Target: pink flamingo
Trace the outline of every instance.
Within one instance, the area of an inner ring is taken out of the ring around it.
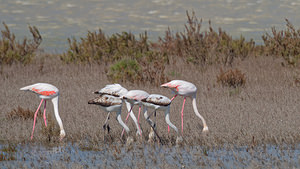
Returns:
[[[196,115],[197,116],[202,120],[203,124],[203,132],[207,132],[208,130],[208,128],[205,120],[200,114],[198,111],[196,103],[196,97],[197,87],[193,84],[189,82],[181,80],[173,80],[169,82],[161,85],[161,87],[170,88],[175,94],[175,96],[170,100],[172,100],[178,95],[184,96],[184,97],[181,114],[181,122],[182,128],[181,132],[183,133],[183,112],[186,99],[186,97],[188,97],[192,99],[192,101],[193,109]],[[169,132],[169,127],[168,130]]]
[[[103,88],[98,91],[93,92],[96,94],[104,95],[105,94],[110,95],[121,98],[121,100],[126,93],[127,95],[128,90],[120,85],[121,84],[111,84],[107,85]],[[125,101],[126,106],[129,114],[133,120],[136,126],[137,130],[137,134],[141,135],[142,133],[142,132],[139,127],[137,120],[133,112],[132,110],[131,112],[131,104],[129,102]],[[110,113],[108,113],[107,120],[109,119]],[[103,128],[110,127],[104,125]],[[127,122],[127,119],[126,120]]]
[[[176,131],[177,135],[176,143],[178,143],[182,141],[182,137],[180,136],[179,135],[178,130],[175,125],[172,124],[170,120],[169,113],[170,115],[170,108],[171,100],[168,98],[162,95],[156,94],[152,94],[148,96],[148,97],[141,100],[143,105],[148,108],[150,108],[154,109],[155,114],[157,110],[160,110],[165,111],[165,120],[168,125],[169,126],[170,126]],[[155,133],[158,137],[160,141],[160,139],[158,135],[155,130],[155,124],[149,119],[150,117],[153,113],[152,112],[149,116],[146,114],[144,114],[145,117],[148,122],[151,126]],[[151,132],[149,135],[149,140],[151,137]]]
[[[54,113],[57,121],[60,127],[60,140],[64,138],[66,134],[65,135],[65,131],[63,127],[62,121],[59,115],[58,108],[58,104],[59,92],[58,88],[50,84],[44,83],[38,83],[31,85],[20,88],[20,90],[33,92],[38,95],[39,98],[41,98],[41,101],[38,108],[35,113],[34,118],[33,128],[31,138],[32,141],[35,126],[37,114],[39,109],[40,109],[42,103],[44,100],[44,114],[43,114],[45,125],[47,128],[46,115],[46,102],[47,100],[51,100],[53,104],[54,108]]]
[[[139,110],[137,123],[138,123],[139,130],[141,131],[139,123],[139,119],[142,105],[141,100],[146,98],[150,95],[148,93],[142,90],[131,90],[127,92],[123,97],[123,98],[127,104],[128,103],[129,103],[131,107],[126,118],[126,120],[125,122],[126,124],[129,116],[129,112],[130,114],[132,111],[133,106],[135,105],[139,105]],[[124,133],[124,128],[121,135],[121,137],[122,137]],[[144,109],[144,113],[148,114],[147,113],[147,110]]]

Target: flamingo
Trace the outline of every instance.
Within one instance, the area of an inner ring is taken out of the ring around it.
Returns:
[[[181,122],[182,128],[181,132],[183,133],[183,112],[186,99],[188,97],[192,99],[192,103],[194,112],[202,121],[203,125],[203,132],[208,132],[208,128],[205,119],[200,114],[197,108],[196,101],[196,97],[197,87],[193,84],[189,82],[182,80],[173,80],[169,82],[161,85],[161,87],[170,88],[175,94],[171,101],[178,95],[184,96],[184,97],[181,114]],[[169,132],[169,127],[168,130]]]
[[[47,128],[46,113],[46,102],[47,100],[51,100],[53,104],[54,108],[54,113],[57,121],[60,128],[60,140],[62,140],[65,136],[66,135],[65,131],[63,127],[62,121],[59,115],[58,108],[59,92],[58,88],[50,84],[46,83],[38,83],[31,85],[20,88],[20,90],[25,91],[30,91],[38,95],[39,98],[41,98],[41,101],[35,113],[34,118],[33,128],[31,136],[31,140],[32,140],[35,127],[36,119],[38,111],[40,108],[43,101],[44,101],[44,114],[43,114],[45,125]]]
[[[137,121],[139,130],[141,131],[139,123],[139,119],[142,105],[141,100],[146,98],[150,95],[148,93],[142,90],[130,90],[123,96],[123,100],[124,99],[126,103],[129,103],[131,108],[130,109],[126,118],[125,124],[127,122],[129,115],[132,111],[133,106],[135,105],[139,105],[138,121],[137,119]],[[147,110],[145,108],[143,112],[147,114]],[[121,137],[122,137],[124,133],[124,128],[121,135]]]
[[[154,113],[156,113],[157,110],[160,110],[165,111],[165,119],[166,123],[170,126],[176,131],[177,135],[176,143],[182,141],[182,137],[180,136],[179,135],[177,127],[171,123],[169,115],[170,111],[170,107],[171,101],[170,99],[162,95],[156,94],[151,94],[146,98],[142,99],[142,103],[145,107],[154,109]],[[149,116],[146,114],[144,114],[145,117],[148,122],[149,123],[156,134],[158,136],[154,128],[153,122],[151,121],[149,121],[149,117],[153,114],[152,112]],[[150,136],[151,132],[149,135],[149,140],[150,138]]]
[[[117,114],[117,119],[120,124],[126,131],[128,134],[130,131],[130,130],[124,122],[122,121],[121,116],[122,103],[123,103],[122,99],[118,97],[104,94],[105,95],[100,95],[100,96],[88,101],[88,104],[92,104],[99,105],[102,109],[110,114],[110,112],[116,112]],[[128,137],[127,141],[128,141],[133,138]],[[107,117],[105,124],[106,125],[108,119]]]
[[[128,92],[128,90],[120,85],[121,84],[111,84],[107,85],[103,88],[98,91],[96,91],[93,93],[103,95],[105,94],[110,95],[121,98]],[[125,102],[128,112],[133,120],[136,126],[137,130],[137,134],[141,135],[142,133],[142,132],[139,127],[137,120],[134,114],[131,110],[131,106],[129,102],[125,101]],[[107,119],[105,124],[106,124],[108,119],[109,119],[110,113],[108,113]],[[104,125],[103,127],[104,129],[109,126]]]

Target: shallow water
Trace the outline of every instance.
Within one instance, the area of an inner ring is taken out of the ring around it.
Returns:
[[[67,38],[73,37],[84,37],[88,30],[93,31],[102,28],[106,34],[115,33],[125,31],[130,31],[137,35],[147,30],[150,37],[154,40],[163,35],[165,30],[169,27],[175,31],[183,31],[186,20],[186,10],[190,11],[194,10],[198,18],[203,18],[205,30],[208,26],[207,21],[211,19],[214,29],[221,27],[233,36],[238,37],[242,34],[248,38],[253,38],[258,43],[262,43],[261,36],[264,32],[269,32],[272,26],[276,26],[276,28],[283,29],[285,25],[285,18],[287,18],[298,28],[300,24],[299,10],[300,4],[300,0],[244,0],[240,1],[232,0],[189,0],[185,1],[175,0],[129,0],[125,1],[121,0],[112,1],[106,0],[88,0],[84,1],[76,0],[50,0],[46,1],[28,0],[23,1],[19,0],[5,1],[7,0],[0,0],[0,22],[5,21],[18,38],[22,38],[25,36],[32,38],[27,25],[37,26],[43,36],[42,48],[49,52],[62,52],[66,50],[67,46]],[[3,29],[3,24],[0,28]]]
[[[99,149],[93,150],[89,150],[81,146],[75,145],[70,143],[65,145],[50,147],[41,145],[23,144],[16,145],[16,152],[11,153],[15,160],[0,162],[1,168],[34,168],[68,168],[81,167],[88,168],[93,167],[126,168],[166,168],[170,167],[181,168],[196,168],[200,167],[213,168],[217,167],[230,168],[264,167],[271,168],[277,167],[284,168],[300,168],[300,145],[292,147],[290,146],[276,146],[272,145],[258,146],[252,149],[247,147],[237,147],[227,146],[223,148],[207,148],[199,146],[187,146],[183,147],[165,146],[142,144],[130,146],[126,146],[122,144],[105,145]],[[7,155],[7,152],[3,152],[3,148],[7,147],[7,145],[0,145],[1,153]]]

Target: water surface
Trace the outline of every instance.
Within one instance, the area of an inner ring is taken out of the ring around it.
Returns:
[[[147,144],[142,144],[130,146],[126,146],[121,144],[103,145],[103,147],[96,149],[89,149],[82,146],[71,144],[51,147],[41,145],[23,144],[16,145],[16,152],[11,153],[15,159],[10,161],[4,161],[0,162],[1,168],[33,168],[72,168],[76,167],[93,168],[95,167],[100,168],[106,167],[113,168],[162,168],[170,167],[181,168],[197,168],[201,167],[212,168],[218,167],[229,168],[255,168],[259,167],[268,168],[300,168],[300,145],[296,146],[279,146],[269,145],[257,146],[253,148],[245,147],[237,147],[227,146],[223,148],[209,148],[198,146],[188,146],[182,147],[153,145]],[[3,148],[8,145],[0,145],[0,153],[7,154],[7,152],[3,152]]]

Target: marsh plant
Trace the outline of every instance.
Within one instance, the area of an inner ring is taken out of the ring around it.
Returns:
[[[22,42],[20,42],[16,40],[16,36],[10,31],[8,26],[3,22],[3,25],[5,29],[1,31],[2,38],[0,40],[0,65],[5,64],[11,64],[14,62],[19,62],[23,64],[27,64],[31,62],[33,60],[35,51],[37,50],[42,41],[42,38],[36,26],[28,26],[29,29],[34,39],[30,40],[29,40],[25,37]]]
[[[72,40],[68,38],[69,44],[69,48],[68,52],[61,55],[61,60],[66,63],[90,63],[95,62],[105,66],[106,68],[107,77],[113,82],[122,82],[127,81],[137,83],[146,82],[158,84],[167,80],[164,70],[165,69],[164,64],[168,61],[167,57],[158,51],[152,50],[148,39],[147,32],[140,34],[138,41],[132,33],[123,32],[120,34],[117,33],[107,37],[100,28],[98,32],[88,32],[87,37],[85,38],[81,38],[81,42],[78,42],[74,37]]]
[[[291,23],[288,19],[285,19],[286,23],[286,28],[287,29],[278,31],[275,27],[272,27],[272,32],[271,34],[267,33],[266,34],[262,36],[262,38],[264,42],[264,50],[267,55],[278,56],[279,56],[283,57],[288,64],[295,65],[297,64],[300,57],[300,29],[296,30],[296,29]]]
[[[211,21],[209,21],[209,31],[202,31],[202,19],[198,20],[193,11],[191,16],[188,11],[186,14],[188,20],[186,25],[185,23],[185,31],[181,32],[177,32],[174,36],[170,29],[167,30],[164,37],[159,39],[159,45],[157,45],[160,51],[169,55],[180,57],[184,58],[188,63],[192,63],[197,64],[202,66],[211,64],[220,63],[226,65],[231,65],[235,58],[239,58],[243,59],[247,57],[251,54],[254,49],[255,45],[254,41],[251,39],[248,43],[242,35],[240,38],[235,40],[233,38],[220,28],[217,33],[212,26]]]
[[[13,120],[16,119],[21,119],[25,120],[29,119],[33,119],[34,115],[34,112],[28,109],[25,109],[19,106],[18,107],[14,109],[6,114],[7,119]],[[40,114],[41,114],[41,112],[37,113]]]
[[[245,74],[240,71],[241,70],[235,69],[230,69],[224,72],[221,68],[219,75],[217,77],[217,82],[223,86],[231,87],[234,88],[241,87],[245,86],[246,80]]]

